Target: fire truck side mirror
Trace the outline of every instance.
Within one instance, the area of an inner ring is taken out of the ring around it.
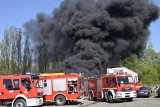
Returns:
[[[47,83],[45,82],[47,82],[45,78],[44,82],[43,86],[44,84],[44,87],[47,87]]]
[[[43,81],[46,82],[46,79]]]
[[[30,84],[32,83],[28,82],[26,87],[28,91],[31,89]]]
[[[119,88],[121,84],[119,81],[118,84]]]
[[[45,87],[47,87],[47,83],[45,81],[44,86]]]

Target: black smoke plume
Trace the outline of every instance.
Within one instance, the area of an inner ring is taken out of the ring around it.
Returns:
[[[111,67],[118,66],[119,62],[121,62],[127,57],[134,53],[138,55],[140,54],[149,35],[149,31],[148,28],[151,22],[156,20],[159,16],[158,7],[153,4],[147,0],[64,0],[60,5],[60,7],[54,10],[51,16],[46,14],[42,13],[37,14],[37,19],[28,21],[24,24],[25,30],[26,28],[25,34],[30,36],[34,44],[33,44],[35,48],[40,47],[43,43],[47,44],[50,57],[50,62],[53,62],[54,50],[55,45],[59,50],[63,51],[64,56],[65,55],[63,63],[57,68],[60,70],[66,72],[83,72],[87,75],[98,75],[106,71],[106,67]]]

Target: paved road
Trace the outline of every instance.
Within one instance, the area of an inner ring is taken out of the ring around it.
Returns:
[[[41,107],[159,107],[160,107],[160,98],[133,98],[135,99],[131,102],[119,102],[108,104],[110,103],[103,102],[99,100],[100,101],[96,101],[80,100],[74,101],[71,105],[57,106],[54,104],[56,103],[47,103]],[[5,106],[0,106],[3,107]]]
[[[82,100],[78,100],[74,102],[70,105],[67,105],[63,106],[63,107],[159,107],[160,105],[160,98],[136,98],[131,102],[121,102],[111,103],[111,104],[99,101],[95,101],[97,102],[93,101],[84,100],[80,101]],[[53,107],[56,105],[53,103],[51,104],[47,104],[42,107]],[[57,107],[62,107],[62,106],[56,106]]]

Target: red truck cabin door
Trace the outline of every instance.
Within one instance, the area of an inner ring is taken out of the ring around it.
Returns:
[[[29,98],[36,97],[37,97],[37,93],[38,95],[37,90],[35,90],[35,85],[34,87],[29,77],[22,77],[20,80],[21,86],[21,90],[22,94]]]
[[[13,83],[13,79],[3,79],[3,87],[1,87],[2,89],[2,95],[3,99],[12,99],[16,97],[18,88],[15,88],[14,84]]]

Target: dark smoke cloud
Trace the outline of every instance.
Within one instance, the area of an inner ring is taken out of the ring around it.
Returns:
[[[86,73],[88,75],[92,75],[92,73],[97,74],[95,75],[99,75],[101,70],[101,72],[103,71],[103,67],[106,63],[108,59],[108,56],[102,48],[101,50],[101,46],[99,44],[91,42],[90,40],[84,40],[82,39],[80,40],[75,44],[75,49],[73,50],[77,52],[77,53],[71,57],[65,60],[66,69],[67,68],[68,68],[68,72],[70,72],[69,70],[76,70],[73,72],[82,72],[82,71]]]
[[[62,67],[58,68],[66,72],[84,72],[88,75],[96,74],[97,75],[105,71],[106,67],[112,67],[116,66],[121,61],[122,61],[133,53],[139,55],[148,37],[149,33],[148,27],[150,23],[158,18],[158,7],[151,3],[147,0],[65,0],[61,3],[60,7],[54,10],[51,16],[41,13],[37,14],[37,19],[25,23],[24,26],[26,30],[25,34],[29,35],[33,42],[35,47],[41,46],[44,42],[49,46],[49,51],[51,57],[55,53],[53,52],[55,44],[69,57],[64,60]]]

